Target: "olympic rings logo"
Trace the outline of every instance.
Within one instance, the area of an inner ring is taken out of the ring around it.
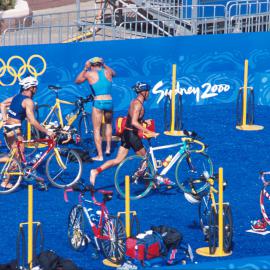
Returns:
[[[7,64],[1,57],[0,60],[0,85],[3,86],[11,86],[15,84],[18,78],[19,81],[20,80],[22,76],[26,73],[26,71],[32,75],[32,76],[37,77],[43,74],[46,70],[47,65],[45,60],[41,55],[35,54],[31,56],[30,56],[26,62],[21,56],[13,56],[8,59]],[[41,60],[43,67],[39,72],[31,63],[33,59],[37,59]],[[9,83],[5,83],[1,81],[1,78],[5,75],[9,75],[13,78],[11,82]],[[12,64],[13,61],[14,63],[14,60],[20,61],[22,63],[21,64],[17,71]]]

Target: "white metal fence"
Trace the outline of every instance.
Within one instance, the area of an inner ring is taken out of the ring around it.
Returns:
[[[97,19],[98,9],[81,10],[79,15],[77,11],[30,16],[15,23],[6,22],[6,26],[1,35],[1,46],[11,45],[34,44],[55,43],[68,42],[117,39],[144,38],[150,37],[209,34],[264,31],[269,31],[270,19],[270,0],[258,1],[259,0],[239,1],[231,1],[224,5],[183,5],[181,0],[170,1],[168,0],[158,0],[142,1],[140,6],[133,4],[128,4],[122,0],[114,1],[114,5],[105,5],[102,14],[102,18]],[[174,1],[175,5],[170,4]]]

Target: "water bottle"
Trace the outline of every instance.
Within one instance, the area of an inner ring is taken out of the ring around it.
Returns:
[[[173,157],[174,156],[170,155],[163,161],[162,165],[165,167],[169,166],[168,165],[171,161]]]

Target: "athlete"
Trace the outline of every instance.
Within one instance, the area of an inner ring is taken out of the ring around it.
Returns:
[[[1,103],[1,111],[3,120],[4,134],[6,136],[8,145],[9,145],[10,149],[17,149],[16,142],[18,140],[23,140],[23,136],[21,126],[25,118],[27,118],[28,122],[34,127],[41,132],[42,132],[51,137],[55,134],[54,133],[44,128],[36,119],[34,113],[34,107],[33,96],[36,94],[38,83],[37,79],[31,76],[29,76],[19,81],[20,89],[20,93],[12,97],[8,98]],[[10,179],[6,178],[1,182],[1,187],[7,188],[11,188],[13,186],[7,181]],[[5,162],[8,157],[1,157],[0,162]],[[23,152],[25,147],[21,143],[21,151]],[[20,158],[19,154],[17,151],[16,156],[19,160]]]
[[[90,171],[90,183],[94,186],[97,175],[103,171],[109,168],[117,165],[124,160],[128,153],[130,148],[134,150],[137,155],[144,156],[146,152],[141,139],[140,140],[138,133],[140,129],[143,132],[149,137],[154,137],[158,136],[158,133],[152,132],[142,125],[145,110],[144,109],[144,101],[148,99],[150,90],[149,84],[142,82],[137,82],[135,86],[133,86],[134,91],[137,93],[137,97],[131,101],[128,112],[126,124],[123,134],[121,136],[121,145],[118,151],[116,158],[108,161],[99,167]]]
[[[111,150],[112,130],[112,119],[113,105],[111,93],[112,83],[112,78],[116,75],[114,70],[107,66],[104,62],[102,58],[98,57],[94,57],[87,61],[83,70],[77,77],[75,82],[79,84],[84,82],[87,80],[94,96],[94,101],[92,111],[92,118],[94,133],[94,139],[97,151],[97,156],[91,159],[98,161],[103,161],[102,144],[101,129],[103,114],[105,118],[106,155],[110,155]]]

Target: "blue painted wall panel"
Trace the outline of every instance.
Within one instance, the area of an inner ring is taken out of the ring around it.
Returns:
[[[0,100],[15,93],[18,89],[15,75],[21,72],[25,74],[32,71],[42,72],[44,65],[39,56],[43,58],[46,63],[43,74],[39,76],[40,86],[36,98],[39,103],[53,103],[53,95],[46,87],[50,84],[55,84],[65,87],[61,90],[60,97],[71,100],[76,96],[85,96],[90,93],[89,86],[85,83],[77,86],[74,82],[77,75],[83,68],[86,60],[96,55],[102,56],[107,64],[115,69],[117,73],[113,83],[113,94],[115,111],[127,108],[129,101],[135,94],[129,89],[137,80],[149,81],[153,87],[153,92],[148,103],[150,108],[161,107],[164,96],[171,88],[172,64],[177,64],[177,91],[183,95],[183,102],[188,105],[218,103],[227,103],[235,101],[239,87],[243,85],[244,60],[249,59],[249,85],[255,87],[256,99],[259,104],[269,104],[270,100],[268,93],[270,74],[270,33],[251,33],[249,34],[218,35],[179,37],[168,38],[99,42],[90,42],[71,44],[2,47],[0,51],[0,81],[1,85]],[[24,70],[22,61],[28,62],[28,66]],[[14,57],[19,55],[21,59]]]

